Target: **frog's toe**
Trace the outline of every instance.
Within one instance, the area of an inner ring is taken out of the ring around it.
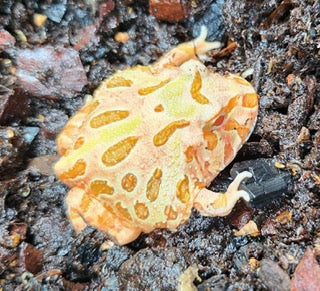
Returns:
[[[136,239],[141,234],[141,229],[139,228],[129,226],[126,222],[115,214],[111,207],[97,199],[87,194],[84,189],[73,187],[68,194],[66,200],[68,207],[68,215],[76,231],[79,232],[89,225],[106,232],[120,245],[126,244]]]
[[[230,184],[226,193],[217,193],[204,188],[200,192],[195,200],[194,206],[200,211],[202,215],[209,216],[225,216],[229,214],[232,210],[237,201],[241,198],[247,201],[250,201],[250,196],[246,191],[242,190],[238,190],[240,184],[244,179],[251,178],[252,174],[246,171],[237,175],[233,182]]]

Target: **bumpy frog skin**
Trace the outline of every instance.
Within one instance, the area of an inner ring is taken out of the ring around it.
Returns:
[[[139,66],[116,72],[113,76],[103,82],[94,93],[94,97],[83,106],[70,120],[57,139],[58,150],[61,158],[55,166],[55,170],[59,178],[71,188],[66,199],[69,217],[77,231],[81,231],[88,224],[109,234],[118,244],[126,244],[136,239],[141,232],[148,233],[157,228],[165,228],[176,229],[178,225],[188,220],[193,206],[202,214],[208,216],[223,216],[229,214],[239,197],[249,201],[249,195],[238,188],[240,182],[251,175],[247,172],[240,173],[229,187],[226,194],[213,192],[205,188],[233,159],[238,151],[249,136],[254,126],[258,108],[258,97],[250,83],[238,76],[230,74],[222,76],[207,69],[197,58],[213,48],[218,48],[220,44],[216,42],[205,42],[206,32],[204,28],[199,37],[193,41],[179,45],[167,53],[157,62],[149,66]]]

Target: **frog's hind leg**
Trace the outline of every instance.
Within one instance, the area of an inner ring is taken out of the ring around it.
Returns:
[[[141,232],[141,228],[132,227],[128,227],[122,223],[124,222],[116,216],[111,207],[104,205],[98,200],[87,194],[84,189],[74,187],[69,192],[66,198],[68,216],[77,232],[80,232],[88,225],[106,232],[120,245],[126,244],[137,238]]]
[[[172,49],[163,56],[160,60],[153,64],[152,68],[156,71],[161,69],[165,67],[176,67],[191,59],[196,57],[205,55],[209,51],[213,49],[217,49],[221,47],[221,43],[216,41],[217,42],[208,42],[205,40],[207,35],[207,28],[204,26],[202,26],[200,35],[195,39],[191,41],[183,43],[179,45]]]
[[[240,183],[245,179],[253,177],[250,172],[245,171],[240,173],[229,186],[226,193],[217,193],[209,190],[205,188],[200,191],[196,198],[194,202],[194,206],[199,210],[202,215],[207,216],[225,216],[229,214],[238,200],[242,198],[247,201],[251,200],[250,199],[249,194],[243,190],[238,190]]]

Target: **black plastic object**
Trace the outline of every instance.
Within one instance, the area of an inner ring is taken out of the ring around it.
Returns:
[[[250,171],[253,177],[242,182],[239,188],[249,193],[250,197],[250,205],[253,207],[261,207],[266,206],[274,200],[279,198],[283,195],[288,193],[288,189],[291,184],[291,174],[287,171],[278,169],[275,165],[275,160],[271,159],[258,159],[254,160],[250,160],[242,162],[235,163],[230,171],[230,173],[233,179],[240,173],[244,171]]]

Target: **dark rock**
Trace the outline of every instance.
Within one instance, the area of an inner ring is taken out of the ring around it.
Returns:
[[[58,161],[59,157],[57,156],[48,155],[44,155],[44,156],[37,157],[32,159],[29,163],[28,168],[31,171],[37,171],[43,175],[48,175],[46,176],[54,175],[53,165]]]
[[[11,235],[18,234],[20,236],[20,240],[25,240],[28,228],[28,225],[24,223],[15,223],[9,227],[9,234]]]
[[[11,263],[16,259],[17,255],[16,251],[12,249],[10,249],[0,246],[0,275],[4,273],[7,269],[8,270],[10,263]]]
[[[190,4],[188,1],[182,0],[149,0],[149,12],[154,15],[158,19],[170,22],[178,22],[188,17],[190,10]]]
[[[263,259],[261,262],[261,266],[258,275],[262,281],[265,286],[270,290],[281,291],[285,291],[290,290],[290,279],[288,275],[284,270],[280,268],[278,264],[268,259]]]
[[[211,290],[212,291],[216,291],[225,290],[225,289],[229,282],[229,279],[223,274],[219,275],[216,275],[204,281],[200,284],[197,286],[197,290],[200,291],[207,291]]]
[[[224,36],[225,32],[225,28],[222,15],[223,13],[222,9],[224,0],[219,0],[217,1],[213,1],[209,6],[205,5],[201,11],[192,17],[191,17],[189,21],[190,28],[192,32],[192,37],[196,38],[200,33],[201,26],[207,26],[208,30],[207,40],[213,41],[214,40],[222,40]],[[198,5],[201,5],[200,1]]]
[[[252,217],[254,213],[254,209],[248,206],[245,202],[241,201],[239,202],[238,202],[234,209],[228,217],[233,225],[237,228],[240,229],[246,224],[249,222]]]
[[[121,265],[132,256],[132,252],[128,249],[126,248],[122,248],[118,246],[114,246],[108,250],[106,255],[105,266],[106,268],[107,266],[108,270],[118,271]]]
[[[32,274],[36,274],[40,272],[42,270],[43,266],[43,251],[39,250],[30,244],[24,242],[21,246],[19,256],[19,264],[22,270],[25,271],[31,272]]]
[[[261,234],[264,236],[270,235],[274,235],[277,234],[277,230],[274,222],[272,219],[268,219],[261,228]]]
[[[12,121],[18,121],[27,117],[29,110],[28,99],[26,95],[22,93],[22,91],[18,89],[15,90],[9,89],[1,85],[0,86],[0,126]]]
[[[0,173],[3,174],[7,171],[20,167],[23,161],[24,154],[29,147],[39,130],[38,128],[24,127],[0,127]]]
[[[45,117],[43,122],[41,126],[41,132],[45,138],[52,140],[55,140],[57,136],[61,131],[65,125],[69,118],[63,111],[55,109],[51,109],[53,110],[44,111],[43,113]]]
[[[14,46],[15,42],[15,38],[7,31],[3,29],[0,29],[0,51],[5,50],[9,48]]]
[[[305,253],[297,267],[294,273],[293,277],[291,281],[291,291],[300,291],[298,290],[310,291],[319,290],[320,286],[320,266],[316,259],[313,250],[308,247]]]
[[[80,60],[78,52],[70,48],[64,48],[60,47],[56,48],[49,46],[41,47],[41,48],[18,50],[16,55],[17,71],[17,75],[20,88],[24,90],[28,93],[40,98],[57,99],[65,97],[71,98],[81,91],[87,83],[87,78],[84,69]]]
[[[54,22],[59,23],[60,23],[67,9],[65,4],[51,4],[44,12],[44,14],[48,16],[48,18]]]
[[[157,249],[144,249],[136,253],[133,257],[122,264],[119,271],[120,290],[175,290],[178,285],[178,280],[182,273],[190,264],[188,255],[178,248],[161,248]]]

